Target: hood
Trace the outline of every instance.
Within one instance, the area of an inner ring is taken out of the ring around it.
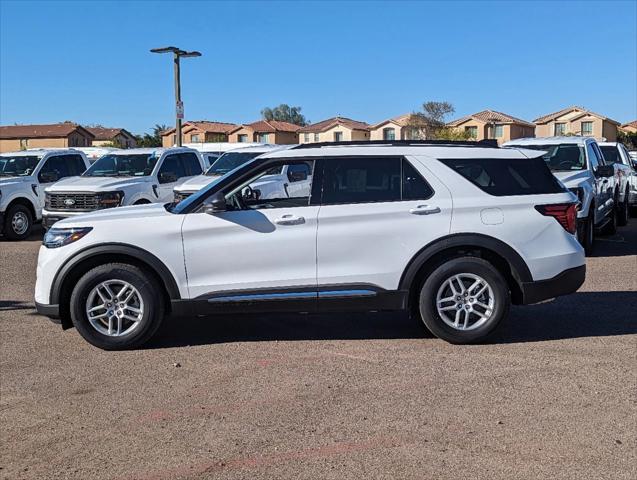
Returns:
[[[552,172],[554,176],[560,180],[567,187],[571,188],[579,186],[581,183],[585,182],[589,179],[591,174],[588,170],[580,170],[578,171],[558,171]]]
[[[220,177],[221,176],[216,176],[198,175],[187,180],[174,188],[174,191],[179,192],[195,192],[199,190],[208,185]]]
[[[67,228],[75,226],[90,226],[96,223],[104,221],[121,220],[129,219],[130,220],[154,218],[172,215],[171,213],[167,212],[162,203],[147,204],[99,210],[67,218],[54,223],[56,228]]]
[[[61,180],[46,189],[47,192],[98,192],[120,190],[125,190],[127,187],[139,185],[141,183],[147,183],[152,181],[152,177],[81,177],[68,177]]]

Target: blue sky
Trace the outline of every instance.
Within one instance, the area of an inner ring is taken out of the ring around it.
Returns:
[[[456,117],[490,108],[529,120],[570,105],[581,105],[622,122],[637,119],[637,1],[507,2],[184,2],[109,2],[105,1],[39,2],[0,0],[0,124],[70,121],[128,128],[138,134],[158,123],[173,124],[174,112],[172,69],[169,56],[149,54],[149,48],[170,45],[202,51],[203,57],[182,61],[182,79],[186,118],[246,123],[258,119],[261,108],[284,103],[301,106],[310,121],[318,121],[338,114],[371,123],[418,109],[425,100],[448,100],[456,106]]]

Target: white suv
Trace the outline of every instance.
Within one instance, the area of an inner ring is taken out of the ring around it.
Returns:
[[[370,142],[348,145],[310,144],[259,156],[178,204],[122,208],[61,221],[47,233],[39,253],[35,299],[38,312],[61,320],[63,327],[75,326],[87,341],[105,350],[138,347],[153,336],[167,311],[176,316],[290,311],[305,312],[407,310],[437,336],[454,343],[478,342],[491,334],[508,312],[510,303],[527,304],[576,291],[585,279],[585,253],[574,236],[577,198],[553,177],[538,152],[484,146],[480,143]],[[311,191],[269,200],[245,194],[274,169],[292,165],[311,166]]]
[[[171,202],[173,198],[173,188],[196,175],[200,175],[206,166],[199,152],[186,148],[142,148],[112,151],[93,163],[87,171],[79,177],[70,178],[59,182],[46,189],[46,199],[43,214],[43,226],[48,228],[59,220],[99,209],[142,204]]]
[[[544,151],[544,160],[555,176],[577,195],[580,202],[577,214],[577,237],[588,255],[592,252],[595,231],[607,234],[615,234],[618,221],[616,206],[617,181],[615,167],[606,161],[594,137],[566,136],[565,137],[527,138],[513,140],[502,145],[508,148],[523,148]]]
[[[34,223],[42,218],[42,209],[44,205],[44,188],[63,178],[79,175],[89,167],[89,162],[82,152],[71,149],[34,149],[16,152],[6,152],[0,154],[0,233],[4,233],[7,238],[13,240],[22,240],[28,237]]]
[[[291,147],[286,146],[263,144],[259,144],[246,147],[241,147],[233,149],[224,153],[214,160],[211,165],[205,173],[192,178],[178,185],[174,189],[174,201],[179,202],[201,189],[232,170],[262,154]],[[237,142],[232,145],[240,145]]]

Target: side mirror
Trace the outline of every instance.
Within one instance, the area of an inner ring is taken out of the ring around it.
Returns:
[[[211,196],[206,199],[203,204],[205,213],[211,215],[225,211],[227,208],[225,196],[222,192],[217,192]]]
[[[615,173],[614,167],[611,163],[610,165],[599,165],[597,169],[596,174],[598,177],[613,177]]]
[[[177,181],[178,179],[175,173],[171,172],[161,172],[159,175],[159,183],[172,183]]]
[[[51,172],[41,172],[39,175],[39,181],[42,183],[51,183],[56,182],[60,179],[57,173],[53,171],[49,171]]]

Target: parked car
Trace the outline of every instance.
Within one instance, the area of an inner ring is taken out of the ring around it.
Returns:
[[[637,168],[631,158],[627,149],[622,143],[616,142],[601,142],[599,145],[602,152],[607,163],[612,163],[616,170],[616,175],[620,180],[619,187],[617,195],[618,199],[618,225],[627,225],[630,210],[637,208]]]
[[[61,320],[63,328],[74,326],[87,341],[105,350],[140,346],[154,335],[167,311],[175,316],[284,311],[306,312],[407,310],[440,338],[455,343],[471,343],[487,338],[507,315],[510,304],[529,304],[576,291],[585,279],[585,253],[575,238],[577,197],[551,174],[541,157],[543,152],[488,147],[470,141],[446,145],[396,141],[379,145],[374,142],[348,145],[310,144],[264,154],[243,165],[178,204],[129,207],[62,220],[47,233],[39,254],[35,298],[38,312]],[[311,189],[285,198],[264,199],[244,194],[273,170],[293,165],[311,165]]]
[[[291,147],[287,146],[260,144],[253,146],[233,149],[223,154],[208,168],[204,174],[192,178],[174,188],[174,201],[177,202],[181,201],[232,170],[256,157],[265,153]],[[234,145],[239,145],[235,142]]]
[[[258,143],[249,143],[243,142],[239,143],[235,142],[208,142],[204,143],[189,143],[182,145],[185,147],[191,148],[199,151],[208,165],[212,165],[218,158],[226,152],[240,148],[243,148],[251,146],[261,146],[266,144]]]
[[[544,161],[556,177],[578,196],[580,204],[577,214],[577,237],[588,255],[592,252],[595,230],[607,234],[614,234],[617,226],[617,218],[615,206],[615,170],[612,164],[607,164],[595,139],[588,137],[566,136],[562,137],[532,138],[518,139],[503,144],[504,147],[521,148],[544,151]]]
[[[85,155],[80,151],[72,149],[32,149],[18,152],[8,152],[0,154],[0,233],[4,233],[5,237],[12,240],[22,240],[28,237],[34,224],[42,219],[42,209],[44,205],[44,189],[61,179],[79,175],[89,167],[89,163]]]
[[[93,163],[102,156],[115,151],[120,151],[121,149],[113,147],[74,147],[75,149],[83,152],[86,156],[90,163]]]
[[[63,180],[47,188],[43,216],[43,225],[47,229],[59,220],[100,209],[142,204],[171,202],[173,198],[173,188],[196,175],[200,175],[205,168],[204,161],[197,151],[187,148],[138,148],[111,152],[93,163],[87,171],[80,176]]]

